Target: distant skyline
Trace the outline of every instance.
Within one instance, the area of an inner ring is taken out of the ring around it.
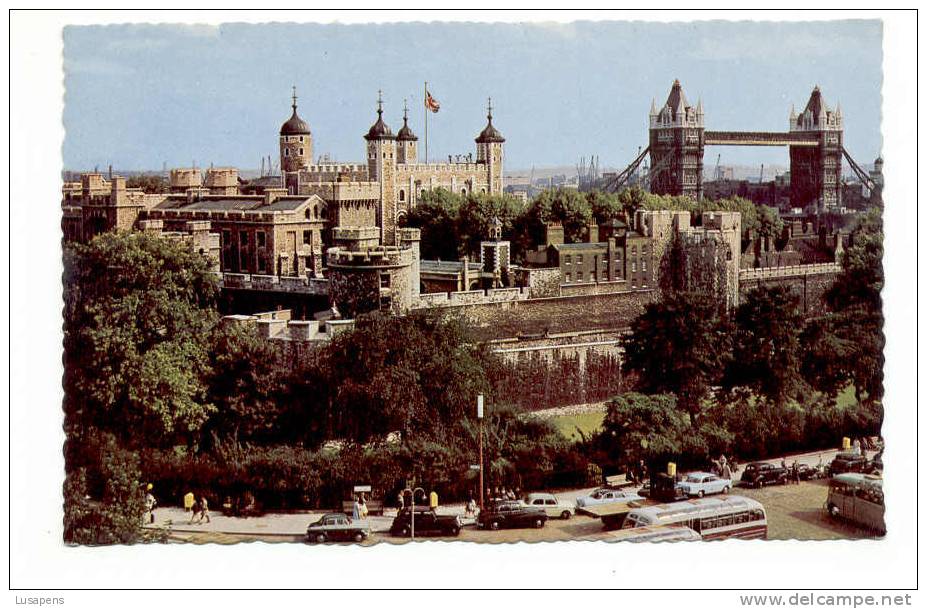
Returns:
[[[363,135],[376,118],[377,90],[383,90],[384,117],[395,133],[402,124],[403,99],[408,99],[410,124],[424,153],[423,82],[441,105],[441,111],[429,115],[429,155],[432,162],[475,151],[474,138],[486,123],[486,98],[492,96],[494,123],[506,138],[506,170],[575,165],[582,156],[598,155],[602,166],[624,167],[647,142],[648,116],[652,98],[662,107],[674,78],[679,78],[691,105],[702,99],[708,129],[785,131],[792,105],[800,112],[816,84],[832,107],[840,104],[844,117],[845,146],[860,163],[870,163],[880,152],[882,29],[879,21],[784,22],[711,22],[686,23],[598,22],[513,24],[419,23],[373,25],[231,24],[216,26],[136,25],[67,27],[64,32],[65,104],[64,168],[73,171],[112,166],[122,170],[157,170],[161,167],[227,165],[254,170],[268,154],[278,159],[277,132],[290,113],[291,86],[297,86],[299,113],[312,129],[316,157],[326,153],[339,162],[364,160]],[[713,167],[720,152],[722,165],[788,164],[788,148],[708,147],[705,154],[706,168]]]

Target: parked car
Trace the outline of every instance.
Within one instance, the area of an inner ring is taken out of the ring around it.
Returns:
[[[688,495],[681,487],[675,477],[662,472],[651,477],[649,490],[647,496],[653,500],[665,503],[669,503],[688,499]]]
[[[630,501],[642,499],[636,491],[603,488],[599,488],[589,495],[584,497],[580,497],[576,499],[576,506],[580,508],[595,505],[599,505],[609,503],[626,503]]]
[[[491,529],[528,527],[543,528],[548,518],[543,508],[535,506],[530,506],[520,501],[505,500],[492,503],[479,512],[477,519],[477,526],[484,529]]]
[[[560,500],[552,494],[548,493],[529,493],[524,500],[525,504],[542,508],[549,518],[560,518],[565,520],[571,518],[575,512],[575,505],[569,504]]]
[[[806,464],[798,464],[799,476],[800,480],[812,480],[826,477],[825,467],[821,466],[814,466]]]
[[[729,492],[732,484],[732,480],[721,478],[714,474],[703,472],[696,472],[685,475],[687,476],[679,483],[679,487],[690,497],[695,496],[702,497],[706,495],[722,493],[725,494]]]
[[[329,513],[323,515],[319,520],[307,526],[306,539],[311,543],[323,543],[327,541],[351,541],[359,543],[368,538],[370,534],[369,524],[364,521],[354,521],[343,513]]]
[[[871,461],[862,455],[852,451],[838,452],[830,464],[828,469],[830,477],[845,473],[871,473],[875,471],[882,472],[882,464],[881,453],[878,453]]]
[[[741,478],[742,483],[750,486],[761,487],[772,484],[784,484],[788,482],[789,470],[778,465],[767,463],[758,462],[748,464],[745,468]]]
[[[426,506],[415,506],[414,534],[424,536],[429,535],[458,536],[462,527],[459,516],[438,514]],[[393,520],[390,530],[390,535],[408,537],[412,532],[411,509],[405,506]]]

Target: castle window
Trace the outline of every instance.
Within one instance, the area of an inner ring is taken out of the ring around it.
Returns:
[[[312,231],[310,230],[304,230],[303,233],[303,243],[307,245],[311,245],[312,243]]]
[[[405,200],[405,191],[402,189],[400,189],[399,192],[399,201],[404,202]]]
[[[262,231],[258,231],[256,234],[256,240],[257,246],[262,248],[266,246],[266,234]]]
[[[284,148],[284,156],[287,157],[289,156],[289,150],[288,148]]]
[[[240,232],[239,237],[240,243],[242,247],[247,247],[249,242],[249,237],[247,232]]]
[[[461,195],[466,195],[467,193],[466,188],[462,188],[461,191]]]
[[[637,271],[637,261],[635,260],[636,261],[632,261],[632,267],[631,269],[633,273],[636,273]]]
[[[231,244],[231,230],[222,230],[222,247],[229,247]]]
[[[566,265],[570,265],[572,262],[572,257],[571,255],[568,255],[564,256],[564,264]]]
[[[262,274],[266,272],[266,261],[263,256],[259,256],[257,260],[257,264],[258,274]]]
[[[570,282],[571,280],[571,273],[566,273],[565,276],[565,282]]]
[[[299,136],[299,142],[303,142],[304,141],[304,137],[303,136]]]
[[[389,273],[380,273],[380,289],[389,289],[391,286],[391,277]]]
[[[304,148],[300,147],[302,148],[299,148],[299,153],[300,155],[304,155]]]
[[[583,273],[582,271],[578,271],[576,277],[577,281],[583,281]]]
[[[583,261],[583,256],[582,254],[578,254],[576,258],[576,263],[579,264],[583,264],[584,260]]]

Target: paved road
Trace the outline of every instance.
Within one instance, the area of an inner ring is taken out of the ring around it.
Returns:
[[[326,511],[308,511],[268,514],[258,517],[246,518],[225,516],[220,512],[212,512],[210,523],[190,523],[190,514],[179,508],[168,507],[155,509],[156,522],[147,528],[167,528],[174,540],[229,543],[242,540],[289,541],[302,541],[308,524],[318,519]],[[499,542],[525,540],[592,539],[608,539],[609,535],[601,530],[600,520],[580,516],[567,521],[551,520],[543,530],[481,531],[472,526],[473,519],[464,518],[464,504],[448,504],[439,508],[439,513],[460,515],[466,526],[461,533],[461,540]],[[816,513],[826,494],[826,487],[819,484],[816,491],[803,484],[791,492],[769,489],[758,491],[739,491],[764,501],[764,493],[779,502],[784,520],[798,516],[793,504],[802,505],[800,517],[807,521],[817,519]],[[386,534],[396,513],[396,509],[388,509],[383,516],[369,516],[368,521],[374,534],[371,543],[384,540],[401,543],[409,541],[391,538]],[[829,464],[837,450],[824,451],[785,456],[787,464],[797,461],[815,466],[819,460]],[[556,495],[563,501],[573,503],[576,498],[593,492],[593,487],[558,491]],[[809,534],[814,538],[847,537],[840,531],[833,535],[826,524],[816,523],[824,528],[820,531],[812,529]],[[781,526],[787,538],[803,534],[803,527]],[[771,535],[774,529],[773,522],[781,516],[770,513]],[[778,463],[782,457],[767,461]],[[739,471],[735,476],[736,481],[740,475]]]

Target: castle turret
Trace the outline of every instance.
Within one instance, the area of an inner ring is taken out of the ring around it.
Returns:
[[[364,137],[367,142],[367,155],[369,180],[379,183],[380,205],[378,215],[379,224],[381,228],[381,240],[384,245],[396,245],[397,208],[396,191],[396,138],[383,120],[382,92],[378,92],[377,120],[370,128]]]
[[[650,153],[653,172],[651,179],[651,191],[657,194],[681,195],[700,200],[702,193],[702,180],[704,145],[704,113],[701,101],[694,107],[689,105],[678,78],[674,83],[664,106],[658,110],[652,104],[650,116]]]
[[[489,194],[502,194],[503,190],[502,172],[503,168],[503,146],[505,139],[492,123],[492,111],[491,98],[488,99],[487,125],[475,140],[477,144],[477,162],[486,164],[488,174]]]
[[[396,137],[397,143],[397,164],[413,164],[417,163],[417,137],[408,125],[408,107],[404,101],[403,125],[399,130]]]
[[[298,171],[311,165],[312,153],[312,140],[309,125],[297,114],[296,91],[294,85],[292,99],[292,115],[281,127],[279,136],[280,146],[280,165],[284,183],[293,195],[298,191]]]

